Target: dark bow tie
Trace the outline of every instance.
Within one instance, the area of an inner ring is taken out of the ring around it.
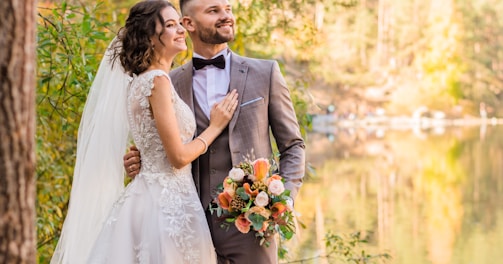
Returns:
[[[197,71],[198,70],[201,69],[208,65],[213,65],[218,68],[223,69],[225,68],[225,60],[223,55],[220,55],[215,58],[208,60],[203,59],[199,58],[194,58],[192,59],[193,63],[193,65]]]

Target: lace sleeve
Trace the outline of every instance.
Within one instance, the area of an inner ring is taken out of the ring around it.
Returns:
[[[171,88],[171,92],[174,97],[176,95],[172,92],[174,91],[173,85],[170,78],[168,74],[161,70],[153,70],[151,71],[146,73],[145,83],[142,87],[141,93],[146,97],[150,97],[152,92],[152,90],[154,87],[154,78],[160,76],[165,76],[170,82],[172,87]]]

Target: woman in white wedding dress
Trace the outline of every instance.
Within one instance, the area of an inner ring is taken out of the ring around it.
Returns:
[[[120,59],[121,65],[102,64],[95,80],[103,86],[113,86],[114,80],[105,80],[122,71],[134,76],[127,87],[125,108],[129,129],[135,144],[142,153],[142,166],[140,172],[121,194],[114,195],[115,191],[103,190],[102,184],[108,186],[105,178],[94,178],[83,175],[81,167],[93,167],[83,158],[79,158],[79,150],[97,161],[107,158],[99,150],[89,156],[89,143],[97,136],[101,139],[102,148],[107,148],[108,140],[114,143],[113,132],[108,139],[101,134],[96,136],[81,130],[90,121],[85,115],[89,112],[94,116],[116,111],[116,119],[122,114],[119,110],[108,110],[110,102],[102,102],[101,98],[93,103],[93,98],[105,96],[105,92],[90,91],[79,133],[76,170],[73,183],[69,210],[60,239],[51,263],[108,263],[112,264],[145,263],[155,264],[172,263],[216,263],[216,256],[203,210],[191,174],[191,162],[203,153],[228,124],[237,106],[237,95],[235,91],[230,92],[223,101],[214,105],[210,117],[210,126],[197,137],[193,139],[196,128],[194,116],[190,109],[179,97],[173,87],[168,74],[174,58],[181,51],[186,50],[185,31],[179,23],[179,15],[173,6],[165,0],[139,2],[131,9],[125,27],[119,32],[116,45],[112,45],[104,59]],[[100,76],[103,67],[111,72]],[[103,89],[124,89],[120,84],[116,87]],[[122,99],[109,96],[109,101]],[[106,205],[112,197],[116,202]],[[112,116],[108,122],[114,122]],[[112,125],[103,124],[105,128]]]

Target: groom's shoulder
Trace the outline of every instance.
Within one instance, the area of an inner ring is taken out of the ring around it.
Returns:
[[[169,74],[172,78],[179,75],[183,74],[186,70],[191,69],[190,65],[188,64],[192,63],[190,61],[186,63],[172,69]]]
[[[274,64],[277,63],[276,60],[268,59],[257,58],[249,57],[238,55],[234,53],[234,57],[235,55],[237,61],[247,65],[252,68],[255,67],[263,69],[268,66],[270,67]]]

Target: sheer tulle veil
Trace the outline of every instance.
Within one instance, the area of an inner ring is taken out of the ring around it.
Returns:
[[[131,79],[124,71],[118,59],[112,61],[114,50],[118,41],[114,39],[106,51],[89,92],[81,120],[78,133],[76,162],[74,172],[69,207],[60,238],[50,263],[57,263],[72,264],[85,263],[110,209],[124,188],[124,181],[123,156],[126,150],[129,132],[126,107],[127,89]]]

